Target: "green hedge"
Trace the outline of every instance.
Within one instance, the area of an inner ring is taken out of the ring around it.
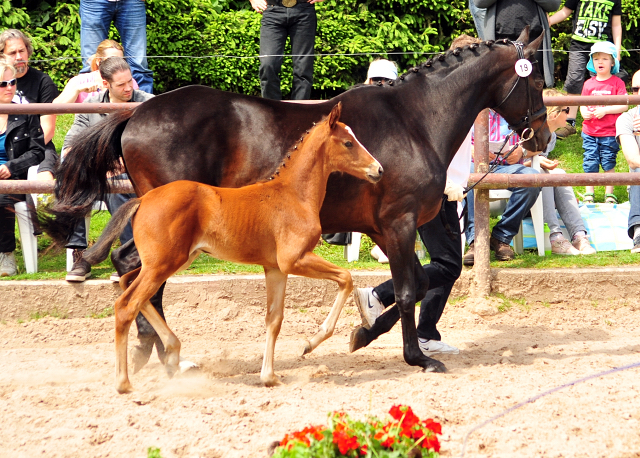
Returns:
[[[381,52],[416,52],[409,55],[389,55],[403,70],[425,59],[424,53],[437,52],[446,49],[454,38],[462,33],[475,33],[466,0],[327,0],[316,5],[319,21],[315,52],[323,55],[316,59],[313,97],[330,97],[364,80],[368,63]],[[191,84],[202,84],[221,89],[255,95],[259,94],[258,59],[260,15],[251,10],[248,0],[147,0],[147,19],[149,64],[154,73],[156,93]],[[60,87],[81,69],[79,42],[79,1],[31,0],[1,1],[0,28],[13,27],[23,29],[33,37],[36,50],[33,65],[49,73]],[[640,8],[636,0],[623,0],[623,47],[630,49],[640,48],[639,22]],[[571,20],[566,20],[553,29],[554,49],[568,49]],[[557,83],[564,79],[567,57],[565,53],[555,53]],[[282,77],[283,93],[288,93],[292,79],[290,58],[285,58]],[[631,73],[640,67],[640,58],[636,51],[623,59],[623,64]],[[109,37],[119,39],[114,26]],[[359,54],[365,55],[330,56],[330,54]]]

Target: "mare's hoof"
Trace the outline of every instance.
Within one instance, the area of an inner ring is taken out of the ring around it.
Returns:
[[[313,350],[309,341],[306,341],[306,342],[303,347],[303,349],[302,356],[303,356],[312,352],[312,350]]]
[[[147,364],[150,358],[153,349],[154,343],[154,339],[141,338],[138,345],[132,348],[131,353],[131,357],[133,364],[133,374],[137,373],[139,370]]]
[[[447,373],[448,371],[446,367],[443,363],[439,361],[434,359],[430,359],[424,367],[423,365],[423,371],[426,372]]]
[[[181,374],[185,374],[186,372],[190,372],[195,371],[200,369],[200,366],[196,363],[192,362],[181,357],[180,356],[179,369],[179,373]]]
[[[352,331],[350,338],[349,347],[349,351],[352,353],[359,349],[364,347],[368,345],[367,331],[364,327],[360,326]]]

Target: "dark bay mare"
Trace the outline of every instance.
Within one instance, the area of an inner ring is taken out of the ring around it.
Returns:
[[[92,203],[110,190],[106,174],[115,169],[122,156],[138,197],[173,180],[190,180],[222,187],[239,187],[269,178],[281,162],[287,151],[313,123],[324,117],[339,100],[343,106],[341,121],[350,126],[357,137],[385,169],[384,178],[377,184],[368,183],[345,174],[332,174],[320,215],[323,232],[361,232],[369,235],[388,256],[395,289],[396,302],[402,325],[404,358],[407,363],[431,371],[446,371],[443,363],[422,354],[418,346],[414,313],[416,304],[426,293],[429,284],[414,252],[415,229],[435,217],[440,209],[448,166],[482,109],[493,108],[520,133],[527,127],[536,132],[523,146],[537,152],[545,147],[550,136],[542,96],[543,80],[536,63],[529,77],[519,77],[515,71],[515,62],[523,57],[533,61],[542,37],[528,44],[528,29],[524,30],[517,42],[486,42],[451,51],[410,70],[391,87],[366,86],[350,90],[331,100],[316,104],[286,103],[194,86],[175,90],[147,101],[134,111],[114,114],[76,139],[57,174],[56,202],[53,211],[59,224],[65,223],[63,216],[78,217],[91,211]],[[113,264],[121,275],[141,266],[134,244],[128,244],[112,253]],[[151,302],[162,316],[162,286]],[[146,340],[148,345],[139,347],[141,365],[146,363],[151,351]],[[137,323],[142,338],[144,330],[141,318]],[[50,228],[55,236],[55,223]]]

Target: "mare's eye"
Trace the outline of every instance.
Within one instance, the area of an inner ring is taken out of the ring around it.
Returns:
[[[348,148],[351,148],[353,145],[351,141],[347,141],[343,144]]]

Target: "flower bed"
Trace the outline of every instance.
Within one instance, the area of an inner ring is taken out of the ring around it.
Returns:
[[[367,458],[371,457],[388,458],[412,457],[433,458],[439,456],[440,445],[437,435],[441,434],[441,425],[431,419],[421,420],[415,415],[409,406],[395,405],[388,411],[392,419],[384,421],[372,416],[364,421],[353,420],[346,413],[336,412],[329,414],[329,426],[309,426],[301,430],[286,435],[273,450],[272,458],[331,458],[346,457],[353,458],[360,457]]]

